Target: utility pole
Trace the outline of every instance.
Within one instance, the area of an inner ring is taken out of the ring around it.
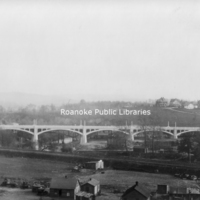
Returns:
[[[154,130],[152,133],[152,153],[154,153]]]

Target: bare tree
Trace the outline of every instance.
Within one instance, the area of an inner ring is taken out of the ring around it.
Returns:
[[[149,119],[150,125],[150,129],[152,132],[152,153],[154,153],[154,144],[155,134],[158,132],[162,133],[161,132],[161,124],[160,115],[159,117],[158,112],[157,114],[156,112],[152,114]]]
[[[138,118],[139,129],[144,133],[144,144],[145,152],[146,154],[147,142],[147,133],[149,130],[149,117],[142,115],[141,114]]]
[[[140,130],[144,133],[144,144],[145,150],[147,147],[147,133],[149,132],[153,133],[151,135],[152,138],[151,139],[151,146],[153,154],[154,152],[154,143],[155,135],[157,132],[161,132],[161,124],[160,115],[159,117],[158,113],[155,112],[153,113],[149,116],[144,116],[142,115],[138,117],[138,122]]]

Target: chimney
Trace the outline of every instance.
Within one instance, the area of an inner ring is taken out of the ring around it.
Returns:
[[[65,179],[67,179],[67,175],[65,175]]]
[[[138,181],[135,182],[135,187],[138,186]]]

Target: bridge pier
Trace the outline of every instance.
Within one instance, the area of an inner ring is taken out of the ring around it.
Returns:
[[[134,140],[134,135],[132,133],[132,138],[131,138],[133,142]]]
[[[81,138],[81,144],[86,144],[87,142],[86,128],[84,126],[83,130],[83,134]]]
[[[36,126],[34,126],[34,130],[33,141],[34,148],[35,150],[39,150],[39,146],[38,137],[38,130]]]
[[[177,134],[177,129],[175,127],[174,132],[174,139],[178,139]]]
[[[133,125],[131,125],[129,131],[130,129],[130,133],[133,134],[134,133],[134,129]]]
[[[81,138],[81,144],[86,144],[87,142],[87,135],[83,134]]]
[[[81,140],[81,144],[86,144],[87,142],[87,136],[86,135],[82,135]]]

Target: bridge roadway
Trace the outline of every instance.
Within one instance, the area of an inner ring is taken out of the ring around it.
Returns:
[[[157,131],[165,133],[172,135],[176,139],[182,134],[190,132],[195,132],[199,131],[200,133],[200,127],[178,127],[164,126],[160,127],[150,126],[143,127],[139,125],[121,126],[102,126],[80,125],[35,125],[37,124],[31,125],[17,125],[13,124],[15,125],[0,125],[0,129],[5,130],[11,130],[22,131],[32,135],[35,146],[36,151],[37,150],[39,149],[38,140],[38,136],[43,133],[53,131],[63,130],[64,131],[69,131],[73,133],[76,133],[81,135],[81,144],[86,144],[87,142],[87,136],[93,133],[101,131],[109,131],[107,130],[115,131],[119,131],[125,134],[127,134],[131,136],[132,140],[134,140],[134,136],[135,136],[140,133],[142,133],[148,131]]]

